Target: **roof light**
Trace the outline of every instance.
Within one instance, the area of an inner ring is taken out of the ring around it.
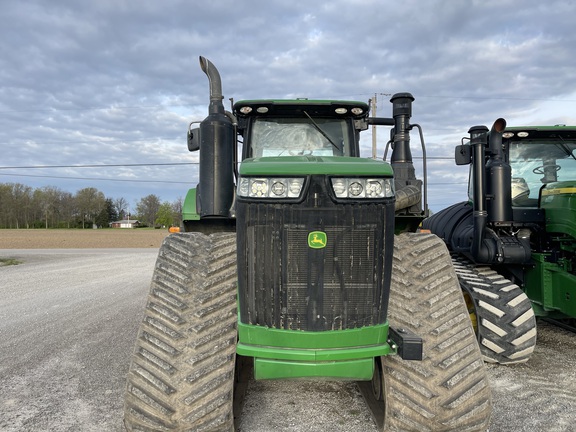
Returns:
[[[263,114],[268,112],[269,111],[268,107],[258,107],[257,110],[257,112]]]
[[[240,113],[244,114],[248,114],[252,111],[252,107],[248,106],[245,106],[239,109]]]
[[[336,108],[335,111],[337,114],[345,114],[347,111],[347,109],[342,107],[338,108]]]
[[[512,138],[514,135],[514,133],[512,132],[504,132],[502,135],[503,138]]]
[[[355,107],[351,109],[352,114],[357,115],[363,114],[364,110],[363,109],[358,107]]]
[[[529,133],[527,132],[518,132],[518,137],[525,138],[523,137],[528,137]]]

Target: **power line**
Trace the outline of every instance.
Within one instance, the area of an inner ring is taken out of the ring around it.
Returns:
[[[68,165],[46,165],[24,166],[0,166],[0,169],[26,169],[49,168],[90,168],[113,167],[130,167],[153,166],[169,166],[192,165],[198,165],[200,162],[182,162],[180,163],[148,163],[126,164],[90,164]]]
[[[146,109],[156,108],[177,107],[189,107],[194,105],[188,104],[162,104],[160,105],[146,105],[124,106],[81,107],[71,108],[54,108],[54,107],[38,109],[30,109],[8,110],[1,110],[0,114],[10,113],[27,112],[42,112],[65,111],[86,111],[109,110],[123,110]]]
[[[45,178],[66,179],[83,180],[108,181],[124,182],[145,183],[157,183],[180,184],[190,184],[191,182],[155,180],[147,180],[127,179],[105,178],[83,177],[58,176],[44,175],[20,174],[6,173],[0,173],[0,176],[11,176],[24,177]],[[467,183],[467,179],[466,181],[444,182],[429,182],[428,185],[430,186],[445,185],[464,185],[464,187]]]

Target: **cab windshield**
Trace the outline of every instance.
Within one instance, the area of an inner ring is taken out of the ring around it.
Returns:
[[[536,206],[540,189],[545,184],[571,180],[576,180],[576,159],[574,155],[576,147],[576,142],[560,140],[552,137],[549,141],[537,140],[531,141],[525,140],[518,142],[512,141],[509,145],[509,160],[512,170],[512,198],[514,206]]]
[[[576,181],[576,141],[563,140],[556,138],[545,139],[532,140],[512,141],[507,144],[509,149],[509,162],[512,171],[511,188],[512,205],[518,207],[537,207],[540,190],[544,184],[566,181]],[[473,171],[472,166],[470,170],[469,199],[473,201]]]
[[[249,157],[256,157],[309,155],[318,156],[350,156],[350,144],[349,123],[346,119],[324,118],[295,118],[261,117],[254,120],[251,127]]]

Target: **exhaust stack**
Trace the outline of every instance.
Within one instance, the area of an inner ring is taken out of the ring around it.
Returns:
[[[508,222],[513,220],[512,209],[511,186],[511,167],[504,157],[504,152],[502,146],[502,134],[506,126],[506,120],[502,118],[498,118],[494,123],[489,133],[488,156],[488,160],[486,164],[487,190],[487,194],[490,198],[487,202],[487,209],[490,222]]]
[[[476,126],[469,129],[473,166],[473,230],[470,254],[475,262],[487,264],[522,263],[529,263],[531,255],[529,239],[512,235],[498,235],[490,227],[500,223],[512,221],[511,190],[511,169],[509,164],[505,161],[502,146],[502,134],[507,123],[504,119],[498,118],[489,132],[487,126]]]
[[[236,141],[234,127],[231,120],[227,115],[222,102],[223,98],[220,74],[214,65],[207,59],[200,56],[200,67],[209,79],[210,93],[209,115],[199,125],[200,155],[199,183],[197,191],[197,208],[201,217],[212,218],[229,218],[234,195],[234,160]]]

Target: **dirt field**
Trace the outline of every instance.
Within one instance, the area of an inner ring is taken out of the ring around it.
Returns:
[[[12,230],[2,229],[0,233],[0,249],[47,249],[78,248],[159,248],[163,240],[169,233],[167,229],[71,229],[17,229]]]

